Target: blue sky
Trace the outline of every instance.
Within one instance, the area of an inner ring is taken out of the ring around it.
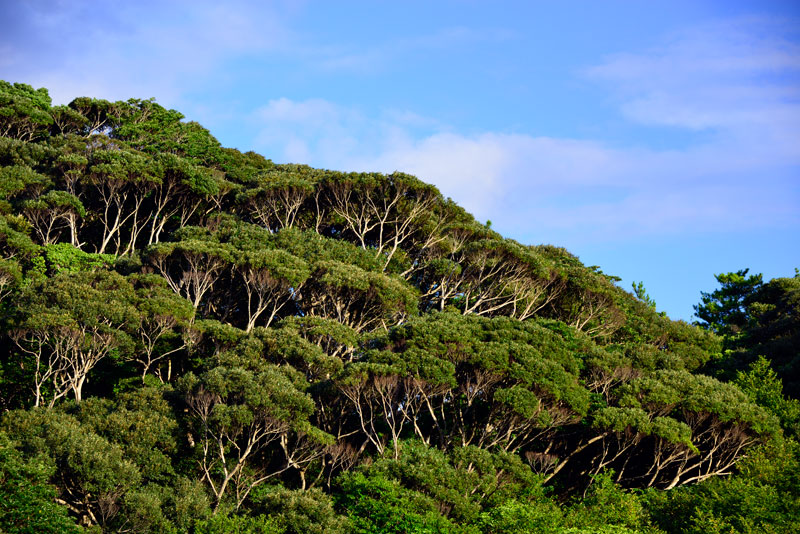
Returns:
[[[56,104],[83,95],[115,99],[152,97],[208,127],[225,146],[257,151],[277,162],[295,162],[343,170],[407,171],[431,183],[500,232],[527,244],[550,243],[567,247],[583,261],[623,278],[622,287],[641,280],[662,311],[690,321],[694,302],[716,286],[712,274],[748,268],[768,278],[793,275],[800,258],[800,3],[789,1],[636,1],[242,2],[99,2],[33,1],[0,3],[0,78],[49,88]]]

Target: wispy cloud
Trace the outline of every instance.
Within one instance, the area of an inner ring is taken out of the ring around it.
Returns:
[[[186,96],[207,85],[233,85],[259,76],[248,76],[247,69],[267,71],[275,66],[271,62],[288,62],[300,72],[330,75],[372,74],[389,70],[399,61],[410,61],[421,54],[446,53],[491,41],[497,42],[513,38],[513,33],[499,29],[477,29],[455,26],[401,36],[397,31],[371,37],[370,45],[365,47],[363,38],[345,33],[319,36],[304,26],[302,17],[308,15],[307,3],[296,0],[261,2],[238,0],[222,3],[205,0],[178,0],[166,3],[149,0],[125,3],[100,3],[89,0],[32,0],[24,2],[0,2],[0,19],[3,23],[0,39],[0,77],[47,87],[56,103],[66,103],[76,96],[89,95],[112,99],[153,96],[166,105],[185,108],[192,103]]]
[[[432,182],[480,218],[493,220],[500,229],[534,228],[535,238],[574,243],[578,240],[623,240],[631,236],[800,224],[800,41],[797,21],[749,18],[708,24],[669,35],[651,49],[609,56],[578,75],[607,90],[628,128],[648,130],[636,143],[612,145],[600,138],[576,138],[482,130],[467,133],[413,109],[376,109],[338,103],[320,86],[317,98],[296,99],[265,94],[263,106],[244,119],[232,107],[212,112],[230,123],[243,119],[258,130],[251,147],[279,161],[293,161],[346,170],[406,171]],[[297,73],[325,71],[339,75],[379,73],[401,61],[412,63],[423,54],[444,55],[520,38],[512,32],[454,25],[402,37],[395,31],[371,39],[370,46],[346,36],[319,38],[299,30],[296,18],[305,9],[290,1],[262,5],[216,4],[207,1],[158,4],[151,0],[119,6],[82,0],[0,3],[0,19],[10,21],[0,34],[0,66],[3,78],[48,87],[58,103],[80,95],[120,98],[156,96],[161,103],[189,112],[187,94],[213,83],[242,84],[243,73],[225,67],[238,63],[257,68],[273,59],[298,61]],[[681,149],[649,147],[645,139],[662,130],[670,135],[690,133]],[[159,17],[149,16],[157,6]],[[204,112],[198,103],[193,112]]]
[[[258,147],[285,158],[331,168],[409,172],[435,184],[481,218],[493,220],[501,229],[533,228],[537,237],[569,241],[624,240],[636,236],[709,231],[728,231],[800,224],[800,83],[800,51],[795,41],[776,37],[781,22],[750,19],[715,24],[673,35],[665,45],[647,52],[614,56],[584,73],[592,79],[606,85],[619,102],[621,114],[634,124],[690,131],[701,129],[709,134],[685,148],[665,150],[641,145],[611,146],[601,140],[564,138],[490,132],[464,135],[433,121],[418,131],[389,114],[366,117],[358,109],[342,107],[320,99],[297,102],[286,99],[272,101],[258,113],[264,124]]]
[[[18,3],[4,8],[4,18],[13,22],[0,38],[0,49],[11,48],[15,53],[4,56],[3,77],[50,88],[55,102],[64,104],[76,96],[89,95],[110,98],[127,98],[133,96],[155,96],[169,105],[176,105],[183,94],[212,77],[223,63],[235,57],[281,49],[292,39],[281,4],[270,4],[257,10],[239,8],[238,3],[215,4],[204,2],[172,2],[166,4],[148,1],[117,5],[77,0],[68,2],[44,0]]]
[[[674,34],[662,45],[642,53],[619,54],[585,72],[589,77],[608,86],[620,101],[623,113],[631,120],[647,124],[664,125],[695,129],[750,130],[757,125],[760,134],[770,130],[782,135],[788,127],[796,132],[800,125],[800,63],[799,22],[760,18],[747,18],[705,25]]]
[[[366,50],[361,46],[350,45],[346,43],[333,47],[313,47],[306,50],[306,56],[311,64],[328,71],[363,73],[368,73],[390,69],[393,63],[409,57],[420,57],[420,53],[427,55],[451,52],[465,47],[484,45],[488,43],[498,43],[516,39],[517,35],[512,31],[500,28],[483,28],[479,29],[460,26],[448,26],[432,32],[399,38],[395,37],[376,42]]]

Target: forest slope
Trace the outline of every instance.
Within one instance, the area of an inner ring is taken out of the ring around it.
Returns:
[[[781,434],[778,418],[735,385],[700,373],[721,355],[721,340],[711,332],[666,317],[560,247],[524,245],[493,232],[432,186],[406,174],[351,173],[275,164],[258,154],[225,148],[203,127],[147,99],[115,102],[79,97],[66,106],[52,106],[46,90],[0,81],[0,307],[3,471],[26,480],[31,496],[15,485],[3,517],[8,532],[25,532],[24,505],[39,510],[39,532],[87,528],[107,532],[472,532],[591,531],[616,525],[617,531],[658,531],[637,495],[620,488],[667,490],[730,474],[752,448]]]

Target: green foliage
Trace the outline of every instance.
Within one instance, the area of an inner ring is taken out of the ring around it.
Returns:
[[[711,293],[701,292],[702,298],[701,304],[694,306],[696,315],[700,320],[699,324],[719,335],[737,337],[747,325],[750,318],[746,305],[751,295],[759,289],[763,282],[761,274],[747,276],[750,269],[745,269],[740,271],[715,275],[720,288]]]
[[[254,497],[254,510],[263,511],[278,531],[288,534],[343,534],[350,532],[348,519],[336,513],[331,498],[319,489],[313,489],[305,491],[295,491],[279,488],[272,491],[266,492],[260,497]]]
[[[10,200],[31,190],[40,190],[51,185],[51,181],[48,177],[37,172],[26,165],[11,165],[0,168],[0,199],[6,200]]]
[[[611,527],[620,527],[635,532],[645,530],[649,525],[649,516],[640,498],[637,494],[624,490],[613,482],[613,472],[605,472],[594,477],[592,483],[582,501],[571,509],[566,519],[566,523],[580,529],[600,529]]]
[[[115,259],[114,255],[106,254],[87,253],[67,243],[59,243],[44,246],[44,255],[49,272],[55,275],[62,273],[72,273],[84,271],[92,271],[113,265]]]
[[[800,383],[797,379],[798,351],[800,344],[800,315],[797,310],[800,302],[800,277],[774,279],[764,284],[760,274],[745,278],[746,270],[718,276],[723,287],[710,295],[704,293],[704,303],[699,308],[706,313],[717,312],[717,326],[708,323],[705,327],[718,330],[723,337],[726,352],[723,358],[719,358],[710,369],[721,376],[730,380],[761,356],[769,360],[783,382],[787,394],[796,400],[800,395]]]
[[[543,534],[557,532],[557,525],[563,524],[563,513],[555,502],[545,499],[528,502],[510,499],[482,514],[477,524],[481,532],[489,534],[528,534],[539,533]]]
[[[23,259],[28,259],[39,251],[39,247],[33,242],[29,236],[30,230],[30,224],[23,217],[13,215],[7,216],[0,214],[0,253],[5,259],[9,259],[17,257]]]
[[[728,479],[716,479],[700,485],[687,487],[666,493],[652,492],[647,493],[648,506],[657,525],[665,531],[671,533],[739,532],[744,533],[789,533],[795,531],[799,520],[800,492],[798,473],[798,444],[790,440],[776,440],[756,450],[740,464],[740,473]]]
[[[227,435],[232,439],[242,434],[246,434],[254,423],[274,424],[281,426],[285,424],[293,428],[302,428],[302,424],[314,409],[313,401],[297,390],[281,369],[275,366],[266,366],[261,372],[255,373],[245,369],[217,367],[197,377],[190,373],[180,380],[180,388],[189,394],[199,396],[209,395],[217,399],[203,425],[216,429],[214,434]]]
[[[341,476],[338,482],[338,504],[350,519],[353,533],[424,533],[457,532],[461,531],[458,526],[441,515],[434,500],[420,493],[405,488],[396,481],[388,479],[380,474],[366,475],[360,472],[350,472]]]
[[[238,515],[227,515],[219,514],[208,519],[197,521],[194,525],[193,531],[197,534],[282,534],[286,531],[280,527],[275,519],[266,517],[262,515],[253,517]]]
[[[7,413],[3,420],[3,428],[20,443],[21,450],[28,456],[46,458],[56,466],[53,480],[59,488],[66,502],[82,516],[92,517],[104,524],[112,524],[123,498],[129,492],[139,487],[141,476],[139,469],[130,460],[126,459],[123,449],[84,427],[73,417],[63,413],[36,410],[27,412],[20,411]]]
[[[632,283],[632,288],[635,296],[649,307],[655,310],[656,304],[654,300],[647,293],[643,283],[641,281],[637,283],[635,282]]]
[[[739,355],[743,352],[750,359],[760,356],[766,356],[771,362],[779,376],[783,381],[786,392],[791,398],[800,399],[800,357],[798,359],[800,343],[800,278],[796,275],[791,278],[776,278],[761,286],[748,302],[751,320],[741,342]]]
[[[129,393],[123,393],[113,402],[106,399],[88,399],[76,407],[72,412],[84,426],[113,443],[122,447],[125,457],[136,464],[141,472],[143,481],[162,483],[171,482],[174,472],[171,457],[176,454],[178,449],[178,426],[172,415],[171,408],[164,398],[167,391],[154,388],[140,388]]]
[[[22,83],[11,84],[5,81],[0,80],[0,135],[12,137],[18,139],[29,141],[46,136],[52,120],[49,110],[51,105],[51,99],[46,88],[35,89],[29,85]]]
[[[64,191],[51,190],[44,194],[33,200],[24,201],[21,205],[22,209],[26,211],[43,211],[60,209],[64,211],[72,211],[82,218],[85,214],[85,209],[83,205],[76,196]]]
[[[43,534],[47,533],[58,534],[82,531],[68,516],[66,508],[55,504],[56,488],[48,482],[56,467],[43,456],[35,456],[26,460],[5,433],[0,430],[0,531],[10,534]]]
[[[772,369],[769,361],[763,356],[753,363],[748,371],[738,371],[734,382],[756,403],[765,408],[778,417],[785,432],[789,435],[797,437],[800,433],[800,403],[797,399],[787,398],[783,396],[783,385],[776,372]]]
[[[194,122],[181,122],[184,117],[179,111],[165,109],[152,100],[143,100],[131,99],[124,103],[116,103],[120,117],[119,123],[114,127],[113,137],[124,140],[139,150],[155,153],[167,153],[178,154],[192,161],[208,164],[216,161],[220,147],[218,142],[205,128]]]
[[[113,102],[84,96],[54,108],[46,90],[0,81],[0,409],[3,413],[0,441],[0,512],[18,527],[20,514],[37,513],[41,532],[80,525],[96,532],[655,532],[649,513],[668,531],[678,524],[722,530],[785,532],[796,506],[796,447],[787,439],[798,432],[797,371],[799,277],[764,282],[744,271],[717,276],[722,286],[697,307],[704,329],[659,314],[641,282],[627,293],[616,278],[552,245],[528,246],[503,237],[419,179],[402,173],[349,173],[273,162],[255,153],[223,148],[206,129],[148,98]],[[638,488],[670,488],[641,494]]]

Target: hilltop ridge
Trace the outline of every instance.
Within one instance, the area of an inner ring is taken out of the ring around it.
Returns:
[[[620,531],[660,531],[638,504],[623,517],[596,515],[605,494],[633,504],[636,496],[622,488],[669,490],[731,473],[752,448],[781,432],[777,419],[735,385],[701,374],[723,351],[719,336],[661,314],[649,303],[618,287],[613,278],[556,245],[525,245],[496,233],[424,181],[403,173],[349,173],[274,162],[258,154],[223,147],[206,129],[149,99],[112,102],[82,96],[66,106],[52,106],[46,90],[0,81],[0,304],[2,312],[2,433],[24,461],[42,457],[50,470],[33,485],[55,493],[60,507],[46,518],[115,533],[134,525],[138,532],[298,531],[318,527],[329,532],[500,532],[619,527]],[[557,502],[588,494],[587,501],[562,509]]]

